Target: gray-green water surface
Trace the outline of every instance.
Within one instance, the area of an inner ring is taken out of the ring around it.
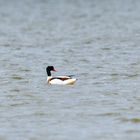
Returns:
[[[140,140],[140,1],[136,0],[44,0],[0,0],[0,139],[4,140]],[[77,83],[73,86],[50,86],[46,84],[46,80],[47,76],[45,71],[46,65],[54,65],[58,72],[53,75],[71,74],[75,74],[78,79]]]

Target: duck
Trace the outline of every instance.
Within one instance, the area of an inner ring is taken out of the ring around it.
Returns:
[[[60,85],[73,85],[76,81],[77,79],[72,77],[74,76],[73,75],[63,76],[57,76],[53,77],[51,74],[51,71],[57,72],[57,70],[53,67],[55,66],[48,66],[47,65],[46,70],[48,76],[47,79],[47,83],[51,85],[55,85],[53,84]]]

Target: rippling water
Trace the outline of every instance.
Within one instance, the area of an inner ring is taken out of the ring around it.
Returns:
[[[20,1],[16,0],[8,1],[0,0],[0,80],[1,93],[0,100],[0,139],[3,140],[84,140],[112,140],[116,139],[121,140],[139,140],[140,138],[140,55],[140,1],[136,0],[86,0],[88,1],[80,0],[75,1],[73,0],[28,0]],[[75,74],[78,79],[77,83],[73,86],[50,86],[46,84],[46,74],[45,69],[47,65],[54,65],[58,72],[53,75],[66,74]]]

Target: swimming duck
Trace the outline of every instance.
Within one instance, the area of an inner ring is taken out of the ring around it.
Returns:
[[[75,83],[77,79],[76,78],[72,78],[72,75],[68,76],[60,76],[52,77],[51,75],[51,71],[55,71],[56,73],[56,71],[53,66],[49,66],[46,68],[47,76],[48,74],[47,80],[48,84],[52,84],[65,85],[71,85]]]

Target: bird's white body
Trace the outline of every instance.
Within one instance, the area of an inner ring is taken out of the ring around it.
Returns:
[[[74,78],[67,76],[59,76],[55,77],[49,76],[48,75],[47,82],[52,85],[54,84],[61,85],[71,85],[75,83],[77,79],[75,78]]]

